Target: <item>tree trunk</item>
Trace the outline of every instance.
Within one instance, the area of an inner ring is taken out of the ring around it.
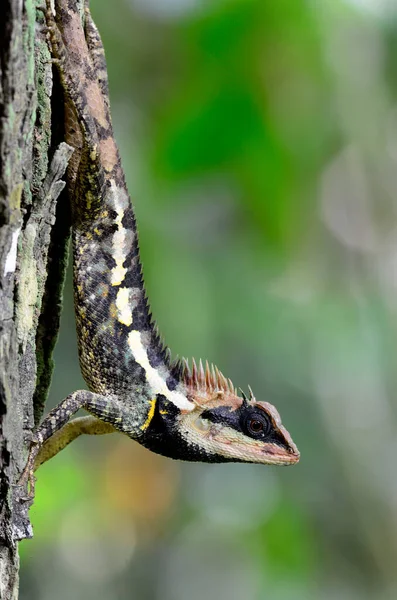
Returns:
[[[58,331],[62,290],[66,265],[69,233],[68,205],[61,193],[64,184],[61,180],[72,152],[69,146],[61,142],[63,136],[62,115],[57,113],[63,104],[61,99],[53,98],[54,111],[51,111],[52,81],[52,66],[46,40],[43,13],[36,9],[35,0],[1,0],[0,7],[0,600],[16,599],[18,595],[18,556],[17,541],[32,535],[28,514],[29,502],[22,500],[27,491],[15,486],[26,461],[28,444],[33,427],[41,417],[52,373],[52,352]]]

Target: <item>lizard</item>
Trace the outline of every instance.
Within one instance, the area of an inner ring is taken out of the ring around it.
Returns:
[[[105,434],[119,431],[152,451],[174,459],[207,462],[241,462],[274,465],[292,465],[299,461],[300,455],[276,408],[270,402],[257,400],[250,387],[248,396],[238,392],[231,381],[212,365],[171,358],[170,351],[163,342],[151,313],[145,289],[138,243],[137,225],[112,127],[105,56],[100,36],[85,0],[83,20],[76,6],[76,0],[55,0],[55,8],[47,1],[44,11],[54,67],[58,69],[65,100],[65,140],[75,148],[74,157],[68,173],[68,188],[72,206],[74,298],[80,367],[88,389],[72,392],[44,418],[31,439],[28,459],[20,481],[21,485],[29,481],[29,498],[34,496],[35,470],[81,434]],[[70,418],[82,407],[90,416]]]

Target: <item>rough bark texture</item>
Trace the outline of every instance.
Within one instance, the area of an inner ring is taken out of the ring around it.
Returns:
[[[68,208],[62,196],[56,201],[65,184],[61,181],[72,151],[62,140],[62,115],[57,114],[58,109],[51,110],[51,101],[55,108],[62,105],[58,98],[52,98],[52,68],[41,11],[36,11],[35,0],[1,0],[0,7],[0,600],[18,598],[18,540],[32,535],[27,513],[30,504],[20,500],[26,491],[14,486],[26,461],[27,446],[33,426],[40,419],[52,373],[52,352],[59,325],[60,301],[65,271],[69,230]]]

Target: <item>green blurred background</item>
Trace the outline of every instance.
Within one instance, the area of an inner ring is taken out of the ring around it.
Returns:
[[[21,544],[21,599],[174,600],[397,599],[397,414],[395,369],[397,345],[397,2],[381,0],[92,0],[92,10],[107,51],[114,124],[139,224],[145,278],[155,317],[174,354],[212,360],[244,390],[250,383],[258,398],[275,403],[301,452],[301,464],[289,469],[247,465],[206,465],[177,463],[152,454],[120,435],[78,440],[38,472],[36,501],[31,511],[36,538]],[[83,384],[78,368],[70,283],[68,284],[50,406]]]

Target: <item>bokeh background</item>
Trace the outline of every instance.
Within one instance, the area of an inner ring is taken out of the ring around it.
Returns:
[[[36,501],[31,512],[36,538],[21,544],[21,598],[32,600],[74,599],[199,600],[397,599],[397,405],[396,400],[397,310],[397,2],[383,0],[92,0],[92,10],[107,50],[114,124],[139,224],[144,272],[153,311],[173,354],[209,358],[245,390],[250,383],[258,398],[275,403],[302,453],[301,464],[287,469],[245,465],[180,464],[154,455],[119,435],[78,440],[38,472]],[[70,281],[68,284],[50,406],[83,384],[78,368]]]

